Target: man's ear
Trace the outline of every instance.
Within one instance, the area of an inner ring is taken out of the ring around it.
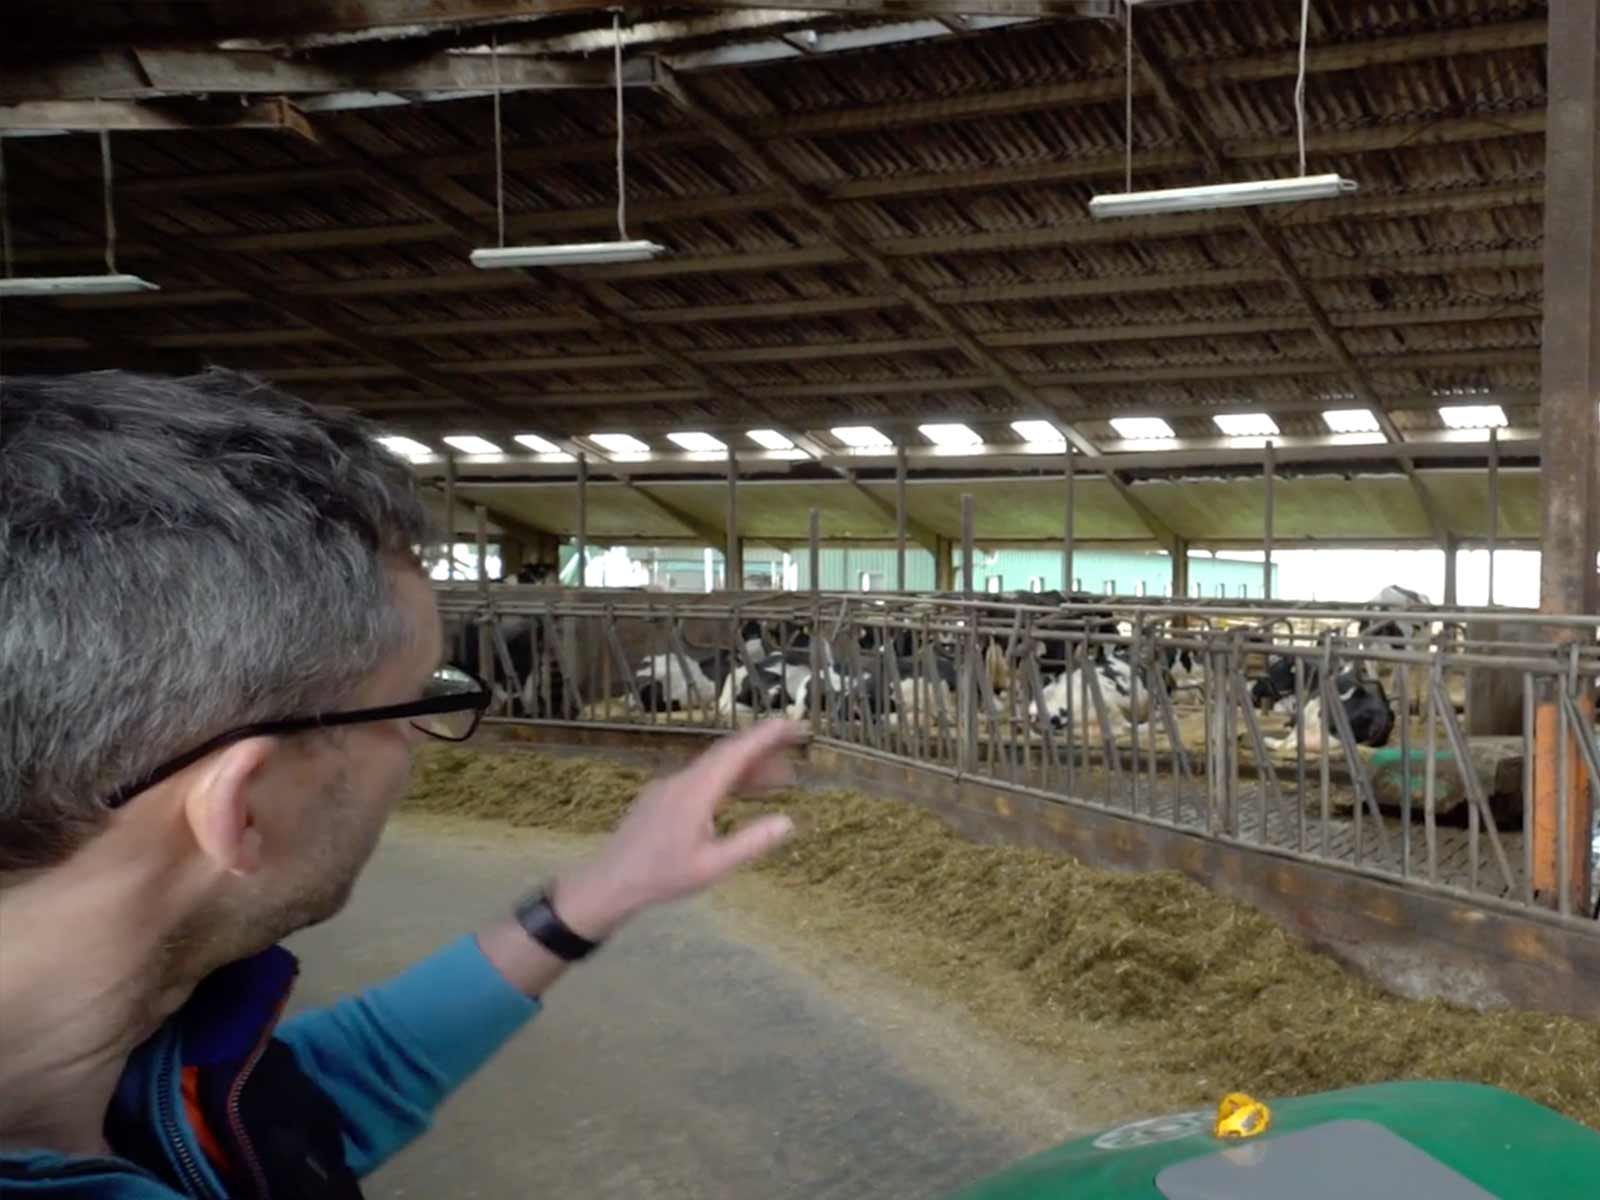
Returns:
[[[198,848],[220,868],[238,875],[252,875],[261,864],[261,836],[252,815],[256,783],[279,743],[277,738],[259,737],[236,742],[218,753],[190,789],[185,802],[185,814]]]

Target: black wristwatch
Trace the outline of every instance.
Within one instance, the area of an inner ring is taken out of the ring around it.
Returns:
[[[580,961],[594,952],[601,944],[589,940],[572,931],[553,910],[547,889],[540,889],[528,894],[515,907],[514,916],[528,936],[558,958],[571,964]]]

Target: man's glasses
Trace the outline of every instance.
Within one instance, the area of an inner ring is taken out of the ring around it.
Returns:
[[[218,749],[249,737],[286,735],[317,729],[406,718],[414,728],[429,736],[448,741],[461,742],[472,736],[491,700],[490,690],[476,675],[451,665],[436,670],[420,699],[407,703],[251,724],[228,730],[154,769],[139,780],[114,792],[104,803],[114,809]]]

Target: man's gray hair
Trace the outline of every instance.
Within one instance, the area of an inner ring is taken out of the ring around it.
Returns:
[[[384,658],[416,635],[397,603],[385,568],[427,538],[425,511],[408,468],[374,441],[374,428],[350,415],[325,413],[237,372],[214,370],[183,380],[116,371],[0,380],[0,873],[49,866],[66,858],[103,825],[106,796],[217,733],[241,724],[327,710],[346,702]]]

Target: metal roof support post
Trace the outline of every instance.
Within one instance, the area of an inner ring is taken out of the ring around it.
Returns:
[[[578,588],[584,587],[586,579],[587,544],[587,508],[588,462],[586,455],[580,453],[577,457],[577,489],[576,506],[577,526],[575,543],[576,555],[576,568],[575,583]]]
[[[809,589],[815,599],[821,591],[820,540],[820,517],[818,509],[811,508],[808,515],[808,555]],[[815,642],[817,636],[814,632],[813,638]]]
[[[456,463],[453,455],[447,454],[445,458],[445,513],[444,530],[445,534],[444,553],[447,565],[447,579],[454,581],[455,572],[454,549],[456,533],[455,524],[456,512],[455,508],[456,492]]]
[[[1264,466],[1264,519],[1263,542],[1264,555],[1263,566],[1262,595],[1265,600],[1273,599],[1273,554],[1275,507],[1275,443],[1269,439],[1265,445]]]
[[[481,597],[488,598],[487,548],[487,510],[481,505],[475,505],[475,531],[478,590]]]
[[[907,481],[908,463],[906,449],[903,445],[898,445],[896,452],[896,591],[903,593],[907,590]]]
[[[1073,582],[1075,551],[1075,451],[1069,442],[1065,450],[1063,485],[1064,522],[1062,548],[1062,591],[1070,595],[1074,589]]]
[[[1600,610],[1600,587],[1595,568],[1600,531],[1600,433],[1595,416],[1600,391],[1600,129],[1594,118],[1600,99],[1600,9],[1590,0],[1551,0],[1549,16],[1543,326],[1541,376],[1541,613],[1557,617]],[[1590,893],[1592,805],[1575,736],[1568,735],[1555,691],[1565,682],[1552,677],[1541,688],[1535,719],[1534,886],[1541,901],[1565,912],[1586,909]],[[1551,626],[1547,635],[1556,643],[1572,640],[1577,631]],[[1579,703],[1584,723],[1592,721],[1592,699],[1585,688]]]
[[[724,578],[726,590],[742,590],[744,583],[742,540],[739,533],[737,487],[737,464],[734,450],[731,443],[727,450],[727,492],[725,562]]]
[[[960,496],[962,592],[969,600],[976,590],[974,583],[975,535],[974,498],[972,494],[968,493]]]
[[[1492,607],[1495,603],[1495,575],[1499,517],[1499,447],[1498,429],[1490,428],[1488,469],[1487,604]]]
[[[1458,601],[1458,573],[1460,545],[1460,536],[1453,533],[1446,534],[1444,550],[1444,578],[1443,601],[1446,608],[1456,608]]]

